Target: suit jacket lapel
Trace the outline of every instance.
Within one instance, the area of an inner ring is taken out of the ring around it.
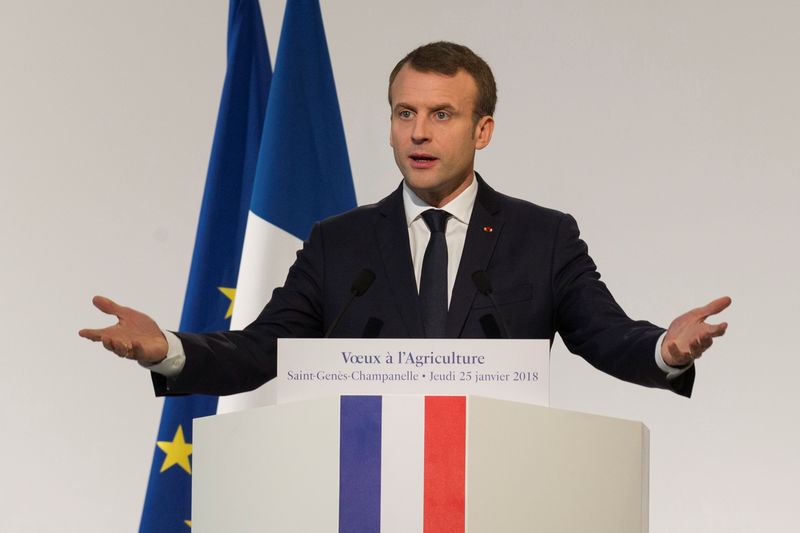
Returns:
[[[493,253],[504,223],[496,199],[497,193],[483,181],[481,177],[476,173],[479,186],[478,193],[469,224],[463,251],[451,298],[446,329],[446,335],[450,338],[456,338],[460,336],[477,291],[472,280],[472,275],[476,270],[486,270]]]
[[[386,278],[400,315],[410,338],[424,338],[424,329],[419,308],[416,283],[414,273],[402,195],[402,184],[398,189],[379,203],[378,208],[380,215],[375,229],[378,246],[383,262]]]

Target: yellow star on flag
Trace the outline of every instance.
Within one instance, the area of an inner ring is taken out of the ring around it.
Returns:
[[[231,317],[233,309],[235,297],[236,289],[234,288],[222,287],[218,287],[218,290],[224,294],[230,301],[230,304],[224,318],[226,319]]]
[[[185,442],[182,426],[179,425],[172,441],[158,441],[157,445],[166,455],[160,471],[162,473],[169,468],[176,464],[183,468],[187,473],[191,474],[191,466],[189,460],[189,456],[192,452],[192,444]]]

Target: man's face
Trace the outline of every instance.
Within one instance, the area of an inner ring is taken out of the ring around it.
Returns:
[[[478,89],[472,76],[460,69],[454,77],[431,72],[419,72],[406,65],[398,73],[391,87],[391,100],[392,108],[390,141],[396,162],[409,188],[430,205],[441,207],[462,192],[471,182],[475,151],[484,147],[489,143],[493,129],[493,119],[487,116],[474,123],[473,115]]]

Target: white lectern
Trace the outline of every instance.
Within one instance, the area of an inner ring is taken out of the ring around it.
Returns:
[[[640,533],[648,531],[649,432],[642,423],[474,396],[464,399],[464,478],[463,521],[452,526],[455,531],[478,532]],[[423,531],[424,516],[431,508],[419,490],[390,488],[363,491],[359,497],[380,501],[380,523],[372,527],[340,525],[340,442],[342,397],[329,397],[197,419],[194,426],[192,527],[198,533],[229,531],[321,532],[354,531],[404,532]],[[387,441],[380,444],[385,478],[395,473],[412,483],[419,469],[414,461],[423,454],[414,445],[402,444],[398,453]],[[382,439],[416,439],[414,430],[389,432],[387,426]],[[391,405],[420,404],[423,397],[392,397]],[[400,511],[390,508],[402,498]]]

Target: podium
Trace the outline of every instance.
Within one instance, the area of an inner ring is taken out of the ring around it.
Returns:
[[[639,533],[648,531],[649,431],[642,423],[469,395],[463,398],[463,522],[451,521],[425,531],[508,532],[546,532]],[[345,477],[340,439],[344,437],[342,411],[346,395],[264,407],[194,420],[192,527],[198,533],[227,531],[326,532],[348,531],[421,532],[431,507],[419,489],[402,490],[402,486],[371,488],[369,476],[356,475],[353,479],[367,484],[348,496],[356,499],[356,509],[342,510],[340,477]],[[390,442],[381,442],[379,455],[384,477],[396,474],[411,480],[418,479],[419,468],[411,464],[424,453],[406,442],[393,449]],[[342,525],[340,513],[369,513],[377,497],[380,508],[379,524]],[[411,396],[379,397],[385,413],[389,406],[414,409],[428,399]],[[384,441],[419,438],[415,430],[390,431],[388,423],[380,434]],[[373,458],[356,461],[356,467],[372,465]],[[344,448],[359,452],[362,441]],[[401,422],[413,417],[400,416]]]

